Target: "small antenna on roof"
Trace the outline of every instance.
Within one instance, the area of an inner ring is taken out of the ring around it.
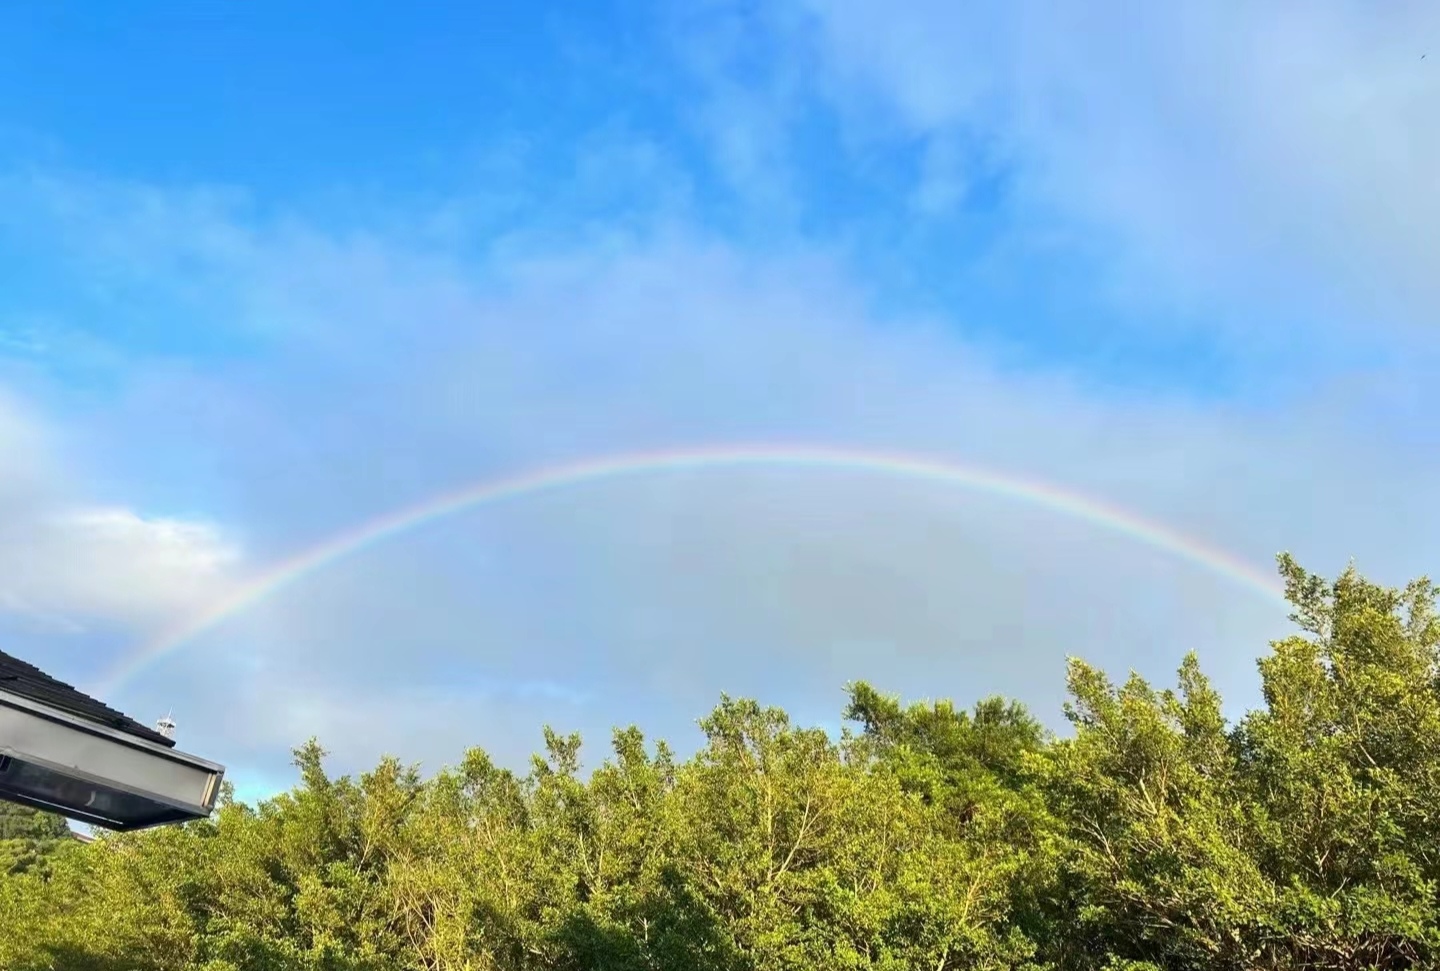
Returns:
[[[167,715],[156,723],[156,731],[164,737],[168,739],[173,739],[177,725],[169,712]]]

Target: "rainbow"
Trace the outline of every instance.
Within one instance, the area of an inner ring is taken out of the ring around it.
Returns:
[[[1274,576],[1225,551],[1117,507],[1052,484],[936,458],[911,455],[813,446],[737,445],[632,453],[604,456],[473,483],[386,514],[338,534],[237,585],[230,594],[123,657],[96,690],[102,696],[113,693],[141,671],[227,620],[279,591],[344,558],[409,531],[476,507],[615,479],[679,472],[758,467],[805,469],[906,478],[1005,498],[1083,521],[1184,560],[1283,604],[1285,592]]]

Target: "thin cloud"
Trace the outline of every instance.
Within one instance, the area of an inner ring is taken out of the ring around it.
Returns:
[[[146,517],[128,508],[87,504],[78,477],[58,459],[42,425],[28,417],[18,400],[0,400],[0,453],[6,457],[0,476],[0,612],[24,620],[41,633],[80,634],[95,626],[140,631],[179,610],[190,609],[218,593],[240,554],[211,525],[169,518]]]
[[[878,117],[940,145],[959,137],[991,146],[1013,169],[1023,211],[1056,213],[1074,221],[1113,269],[1117,297],[1149,303],[1260,300],[1273,319],[1285,305],[1332,329],[1363,319],[1362,335],[1380,322],[1401,328],[1432,328],[1439,276],[1432,239],[1440,209],[1440,184],[1432,161],[1440,149],[1440,118],[1433,110],[1440,78],[1415,56],[1415,39],[1440,30],[1440,12],[1431,4],[1269,3],[1248,6],[993,3],[885,5],[864,0],[801,0],[804,16],[787,20],[795,50],[818,53],[822,91],[853,125]],[[1336,297],[1346,300],[1351,315],[1328,314]],[[1269,333],[1277,324],[1245,320],[1244,327]]]
[[[359,232],[254,209],[229,193],[47,178],[11,189],[37,234],[82,279],[107,281],[159,324],[214,339],[183,362],[135,345],[112,348],[106,408],[70,418],[66,436],[121,497],[153,494],[158,469],[218,525],[175,555],[172,529],[140,517],[112,531],[219,574],[228,569],[223,537],[242,536],[255,568],[456,485],[596,453],[726,441],[805,441],[942,454],[1095,493],[1261,563],[1283,547],[1332,572],[1351,558],[1387,581],[1420,573],[1438,537],[1425,500],[1440,482],[1440,466],[1406,423],[1382,421],[1374,390],[1411,389],[1411,418],[1434,401],[1421,363],[1398,354],[1375,365],[1366,391],[1327,384],[1300,342],[1392,349],[1421,344],[1434,255],[1413,214],[1434,208],[1422,82],[1384,61],[1431,16],[1415,7],[1367,29],[1344,7],[1309,21],[1280,5],[1247,14],[1066,8],[922,5],[898,10],[855,2],[793,5],[751,23],[795,59],[755,85],[723,57],[706,63],[715,99],[695,114],[730,185],[760,201],[797,186],[796,111],[827,98],[852,149],[899,141],[924,153],[904,216],[963,221],[980,175],[964,166],[1000,160],[1015,178],[1000,242],[1045,240],[1142,327],[1174,305],[1227,346],[1266,344],[1296,358],[1307,395],[1215,399],[1105,386],[1076,367],[1016,368],[965,337],[974,321],[880,299],[869,266],[836,241],[777,231],[757,250],[701,221],[693,176],[656,142],[615,137],[604,162],[548,193],[575,221],[512,186]],[[1270,605],[1108,535],[1028,509],[889,481],[859,486],[833,477],[711,477],[605,485],[458,518],[350,558],[238,616],[127,686],[117,703],[142,713],[175,709],[188,747],[281,777],[285,748],[313,730],[352,768],[386,750],[435,763],[479,742],[514,760],[533,747],[541,719],[597,737],[620,721],[676,736],[721,690],[760,695],[809,719],[833,718],[842,682],[858,676],[916,696],[1015,693],[1053,716],[1068,653],[1161,677],[1195,647],[1235,703],[1254,691],[1253,659],[1286,625]],[[633,168],[657,185],[596,197],[596,186]],[[487,198],[520,214],[474,237]],[[988,255],[1021,276],[1033,265],[997,249]],[[619,198],[630,218],[610,220],[603,202]],[[119,311],[98,295],[90,319]],[[1377,337],[1409,329],[1408,346]]]
[[[94,438],[124,437],[128,456],[111,456],[112,475],[141,482],[151,461],[174,469],[196,440],[224,472],[238,521],[225,523],[272,559],[458,484],[593,453],[722,440],[803,440],[934,452],[1073,486],[1162,519],[1261,563],[1284,547],[1329,570],[1353,554],[1382,576],[1404,579],[1432,544],[1420,502],[1440,470],[1426,461],[1399,463],[1381,441],[1344,437],[1321,412],[1201,408],[1174,397],[1097,394],[1057,373],[1018,374],[995,366],[940,320],[877,318],[842,264],[819,252],[757,258],[697,234],[662,233],[603,251],[543,250],[474,268],[375,240],[356,250],[313,229],[283,236],[240,225],[267,259],[243,266],[266,305],[299,322],[298,340],[275,340],[252,369],[172,371],[138,362]],[[686,738],[688,722],[723,690],[762,695],[816,718],[833,716],[842,683],[859,675],[916,695],[1015,693],[1054,714],[1066,653],[1162,676],[1186,649],[1202,648],[1222,684],[1242,700],[1253,687],[1252,658],[1287,625],[1270,604],[1100,532],[1019,507],[882,481],[862,488],[833,477],[714,477],[603,486],[490,510],[365,551],[244,614],[128,684],[118,701],[140,712],[176,709],[196,749],[241,752],[255,770],[295,731],[320,731],[347,765],[361,765],[384,748],[434,763],[477,741],[511,754],[529,750],[542,716],[599,737],[619,721]],[[424,691],[438,679],[455,685],[456,700],[393,715],[394,732],[357,732],[343,699],[362,709],[379,688]],[[492,686],[546,683],[571,700],[512,694],[498,719]],[[216,300],[200,319],[223,328],[252,309]],[[322,690],[333,702],[318,708],[300,700]],[[393,349],[400,332],[418,336],[401,354]]]

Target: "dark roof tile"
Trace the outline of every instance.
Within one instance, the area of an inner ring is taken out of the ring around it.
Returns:
[[[32,665],[0,651],[0,689],[48,705],[84,719],[168,747],[173,747],[174,741],[45,673]]]

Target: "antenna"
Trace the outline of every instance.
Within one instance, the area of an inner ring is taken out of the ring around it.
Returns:
[[[172,713],[167,713],[167,715],[156,723],[156,731],[167,739],[173,739],[177,725],[171,716]]]

